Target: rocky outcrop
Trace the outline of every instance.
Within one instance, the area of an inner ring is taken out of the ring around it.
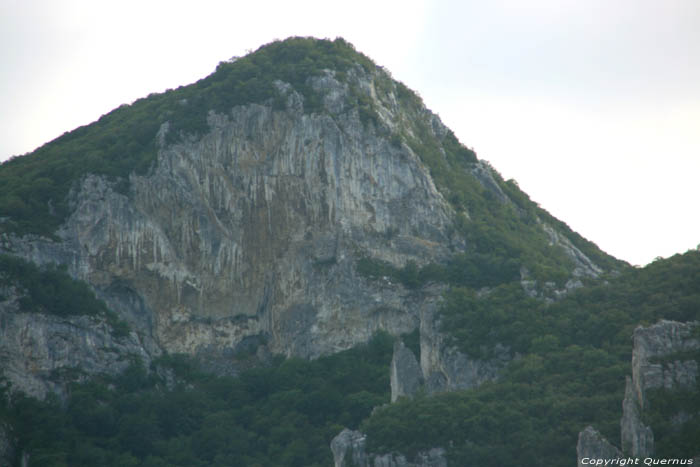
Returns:
[[[444,448],[434,448],[426,452],[419,452],[414,459],[410,460],[400,453],[376,454],[366,452],[366,437],[362,432],[345,429],[331,441],[331,449],[333,453],[335,467],[448,467]]]
[[[663,320],[649,327],[640,326],[635,329],[633,338],[632,367],[632,376],[626,378],[625,394],[622,406],[621,430],[622,452],[626,455],[638,458],[646,458],[654,454],[654,435],[651,427],[645,425],[642,418],[645,407],[648,403],[645,395],[646,391],[653,389],[675,390],[696,388],[698,373],[698,363],[691,353],[700,349],[700,339],[694,331],[699,326],[698,322],[683,323]],[[605,440],[591,427],[587,427],[579,436],[579,463],[583,456],[592,458],[599,453],[611,454],[620,451]],[[682,424],[684,419],[688,419],[688,414],[683,413],[678,416],[677,424]]]
[[[475,388],[487,381],[496,380],[501,370],[512,360],[512,355],[506,347],[498,343],[494,345],[494,357],[490,359],[477,359],[469,356],[450,343],[449,338],[441,332],[437,308],[433,302],[432,306],[424,306],[420,316],[420,366],[412,351],[399,339],[395,344],[390,370],[391,394],[391,402],[395,401],[402,396],[411,396],[421,389],[429,394]]]
[[[632,362],[632,377],[627,379],[621,424],[622,446],[624,451],[636,457],[645,457],[653,453],[653,434],[651,428],[643,424],[641,416],[646,404],[645,391],[662,388],[669,390],[694,388],[698,375],[698,364],[695,359],[683,359],[683,354],[700,348],[700,338],[694,337],[692,331],[699,323],[682,323],[663,320],[653,326],[636,328],[634,334],[634,344]],[[672,357],[678,355],[678,359]]]
[[[42,399],[48,392],[63,394],[66,383],[98,374],[114,375],[119,373],[129,366],[132,357],[139,357],[147,366],[152,356],[158,355],[158,349],[149,340],[143,340],[135,332],[124,336],[114,335],[113,330],[103,317],[83,316],[73,316],[61,317],[49,314],[21,312],[18,303],[21,296],[16,287],[0,287],[2,299],[0,304],[0,367],[13,389]]]
[[[412,351],[405,346],[400,339],[395,342],[390,369],[391,402],[395,402],[399,397],[406,396],[412,396],[420,389],[423,383],[423,376],[420,365]]]
[[[572,243],[569,239],[547,223],[539,222],[542,228],[549,238],[550,245],[556,245],[560,247],[575,265],[573,272],[573,277],[581,277],[585,276],[592,277],[596,277],[604,271],[597,265]],[[565,291],[571,287],[568,283]]]
[[[495,357],[491,359],[475,359],[458,350],[455,346],[450,344],[449,337],[441,332],[439,318],[434,310],[426,308],[421,315],[420,327],[421,367],[427,393],[436,393],[473,388],[497,378],[499,373],[512,358],[511,353],[501,344],[496,343],[494,350]]]
[[[589,426],[579,433],[577,445],[578,466],[590,465],[590,459],[614,459],[622,457],[621,451],[610,443],[596,430],[593,427]]]
[[[636,328],[634,334],[634,346],[632,364],[632,380],[633,390],[643,409],[644,406],[644,394],[646,390],[661,388],[669,389],[680,388],[693,388],[697,382],[698,370],[697,362],[693,359],[684,359],[681,354],[700,349],[700,337],[693,336],[693,330],[698,326],[697,322],[685,323],[663,320],[652,326]],[[676,354],[679,358],[673,358]]]
[[[418,294],[388,280],[371,280],[359,274],[355,265],[361,257],[385,261],[398,269],[411,261],[418,266],[443,261],[467,246],[452,224],[456,214],[436,188],[429,169],[407,140],[428,140],[437,157],[447,155],[440,142],[450,131],[416,99],[402,108],[398,84],[381,68],[367,69],[357,65],[339,75],[331,69],[306,81],[324,107],[310,114],[304,96],[291,85],[278,80],[274,84],[281,100],[236,106],[223,113],[208,112],[208,131],[200,136],[179,134],[174,144],[167,143],[170,126],[166,121],[157,135],[157,163],[144,175],[131,174],[127,184],[90,174],[76,184],[69,197],[72,213],[53,238],[0,234],[0,252],[19,256],[40,265],[54,263],[65,266],[72,277],[85,281],[135,331],[134,343],[152,355],[164,351],[199,355],[214,368],[230,369],[231,356],[255,344],[263,355],[278,354],[308,358],[334,353],[367,341],[379,329],[397,336],[421,327],[421,368],[428,393],[467,388],[494,378],[508,357],[505,349],[491,362],[471,360],[445,343],[432,317],[440,290],[426,287]],[[507,198],[487,163],[465,160],[464,167],[498,200]],[[74,355],[94,351],[84,331],[77,332],[67,338]],[[594,265],[552,228],[546,234],[574,253],[581,265],[595,271]],[[65,325],[77,329],[95,324],[79,320]],[[40,368],[55,369],[55,365],[44,361]],[[359,111],[371,108],[372,118]],[[10,353],[9,358],[23,358],[18,352]]]
[[[72,194],[73,213],[58,233],[59,242],[36,237],[3,236],[0,249],[41,264],[54,263],[67,265],[72,276],[86,281],[141,334],[152,335],[163,351],[218,354],[233,349],[247,337],[259,336],[272,352],[311,358],[349,348],[367,340],[380,328],[397,335],[416,328],[422,299],[398,286],[366,280],[355,272],[355,261],[366,256],[386,261],[398,267],[411,260],[420,265],[447,257],[451,243],[446,234],[451,222],[451,209],[435,187],[427,169],[407,146],[396,146],[361,121],[356,111],[342,107],[350,90],[330,72],[312,84],[325,99],[326,113],[303,113],[303,97],[282,82],[277,85],[287,98],[287,110],[280,111],[254,104],[233,108],[227,115],[209,113],[209,134],[159,149],[157,166],[146,176],[131,175],[129,192],[122,194],[104,177],[88,176]],[[373,75],[354,70],[356,83],[368,90],[381,114],[390,121],[394,112],[390,100],[379,100],[373,90]]]
[[[634,388],[631,377],[626,378],[625,396],[623,400],[623,415],[620,423],[621,427],[621,433],[622,447],[624,451],[635,457],[643,458],[653,454],[654,439],[652,429],[644,424],[642,420],[642,414],[643,400],[640,400]]]

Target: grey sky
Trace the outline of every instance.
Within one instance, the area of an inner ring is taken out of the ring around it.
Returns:
[[[0,159],[25,153],[73,128],[88,123],[121,104],[203,78],[221,61],[289,35],[342,36],[422,95],[429,108],[439,114],[465,145],[472,147],[507,178],[515,178],[532,199],[609,252],[636,265],[694,247],[700,242],[700,217],[695,206],[700,198],[700,4],[697,0],[619,0],[357,1],[350,3],[314,1],[285,2],[173,1],[0,0],[0,101]]]

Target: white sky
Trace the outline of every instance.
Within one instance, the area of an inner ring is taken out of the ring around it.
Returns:
[[[194,81],[211,73],[220,61],[288,36],[343,37],[418,93],[467,146],[492,163],[506,179],[514,178],[533,200],[612,255],[639,265],[695,247],[700,243],[700,182],[700,0],[554,0],[318,1],[174,1],[0,0],[0,160],[30,151],[68,130],[91,122],[121,104]]]

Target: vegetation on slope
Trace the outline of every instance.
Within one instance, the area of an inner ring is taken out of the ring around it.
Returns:
[[[270,367],[245,371],[236,377],[216,377],[199,372],[195,363],[183,356],[164,357],[156,366],[173,370],[177,381],[174,387],[167,389],[164,380],[154,371],[149,372],[137,361],[118,378],[96,379],[88,383],[72,385],[69,399],[63,404],[51,399],[42,402],[15,394],[11,405],[0,408],[0,417],[10,422],[18,440],[17,453],[30,452],[29,466],[116,467],[280,466],[325,467],[332,464],[329,442],[344,426],[357,427],[373,408],[389,401],[388,368],[394,340],[386,334],[378,334],[366,345],[310,362],[297,359],[278,360]]]
[[[450,129],[438,130],[419,96],[400,83],[392,80],[386,75],[378,74],[374,81],[378,99],[391,109],[393,100],[386,97],[391,93],[397,97],[400,114],[391,138],[397,145],[406,144],[428,168],[437,188],[457,213],[454,232],[466,240],[467,250],[461,255],[457,255],[447,267],[434,265],[417,272],[417,277],[411,277],[415,271],[389,271],[384,264],[360,264],[361,272],[369,276],[377,276],[380,270],[411,288],[418,287],[426,282],[435,281],[458,285],[476,286],[479,281],[484,285],[493,285],[519,279],[520,268],[525,267],[530,278],[536,279],[539,283],[554,282],[560,287],[570,278],[575,264],[559,245],[553,244],[543,229],[543,222],[555,228],[566,236],[569,241],[605,270],[624,268],[624,263],[604,253],[594,244],[584,239],[532,201],[521,191],[513,180],[506,181],[486,162],[479,163],[475,152],[461,144]]]
[[[0,230],[51,235],[70,213],[68,193],[89,172],[114,179],[118,190],[127,190],[129,173],[145,174],[156,163],[157,134],[163,123],[168,122],[166,141],[171,143],[181,139],[200,136],[208,130],[207,115],[210,110],[226,114],[233,106],[257,103],[284,109],[284,101],[273,83],[278,80],[288,83],[303,96],[305,113],[322,110],[321,96],[311,88],[309,79],[331,69],[341,81],[347,80],[347,71],[356,66],[373,73],[377,66],[342,39],[332,41],[307,38],[293,38],[271,43],[244,57],[220,63],[215,72],[196,83],[160,94],[153,94],[130,105],[124,105],[105,115],[95,122],[65,134],[28,155],[14,158],[0,166]],[[462,145],[451,131],[436,135],[420,97],[402,84],[380,72],[374,74],[374,82],[380,101],[392,94],[398,97],[403,122],[399,132],[382,127],[372,100],[365,92],[350,86],[351,108],[357,109],[362,120],[387,136],[396,145],[407,144],[427,166],[438,188],[460,214],[458,229],[472,248],[470,254],[492,257],[501,263],[511,260],[526,266],[533,277],[542,281],[553,280],[561,284],[570,276],[571,262],[559,247],[551,246],[536,219],[540,219],[565,231],[574,244],[604,268],[620,267],[620,263],[575,234],[532,202],[511,182],[504,182],[494,170],[496,182],[512,202],[499,202],[492,189],[485,189],[470,172],[477,160],[475,152]]]
[[[524,356],[511,364],[498,382],[486,384],[474,390],[406,400],[377,410],[362,426],[374,452],[395,450],[410,452],[450,443],[449,456],[453,465],[547,466],[570,465],[574,456],[578,431],[592,423],[612,442],[619,445],[619,423],[626,376],[630,371],[633,329],[639,324],[651,324],[661,319],[690,321],[700,319],[700,252],[689,252],[666,260],[657,261],[642,269],[629,269],[603,283],[575,291],[562,300],[549,304],[529,299],[510,286],[499,287],[483,299],[475,300],[473,290],[456,288],[448,295],[442,312],[446,328],[454,330],[455,343],[474,356],[480,356],[496,342],[506,342]],[[672,399],[666,394],[653,397],[649,417],[659,451],[673,457],[696,455],[697,417],[680,428],[670,426],[669,419],[682,406],[691,413],[697,408],[698,392],[678,392]]]
[[[522,356],[510,364],[500,380],[472,390],[412,399],[389,405],[388,369],[394,339],[382,333],[367,345],[311,362],[279,359],[270,367],[247,371],[234,378],[203,375],[192,361],[182,356],[164,357],[149,373],[136,362],[121,376],[72,385],[69,400],[41,402],[15,394],[0,411],[0,418],[10,422],[19,441],[19,451],[31,452],[30,465],[60,466],[103,465],[163,466],[234,465],[324,466],[331,464],[329,442],[343,427],[360,428],[368,434],[369,449],[375,452],[398,450],[408,455],[438,445],[447,447],[451,465],[518,466],[566,466],[575,458],[576,435],[586,424],[593,424],[619,446],[619,424],[625,377],[630,370],[632,332],[637,323],[651,324],[662,318],[684,321],[697,319],[700,308],[700,252],[689,252],[608,278],[608,282],[575,291],[560,301],[547,304],[520,295],[509,285],[496,287],[484,300],[489,306],[473,303],[473,289],[456,288],[446,297],[443,317],[456,328],[455,341],[470,353],[484,352],[495,341],[506,338]],[[654,430],[658,453],[674,457],[693,455],[698,420],[692,419],[680,427],[669,425],[668,416],[697,406],[697,392],[680,392],[672,396],[650,394],[651,410],[646,414]],[[167,386],[164,368],[172,369],[176,384]],[[418,334],[403,336],[416,352]]]
[[[75,280],[68,275],[65,268],[50,265],[42,269],[32,263],[16,257],[0,254],[0,280],[6,284],[16,284],[20,289],[19,307],[21,312],[29,312],[46,313],[61,316],[79,315],[100,316],[104,317],[110,325],[114,336],[118,337],[127,335],[129,331],[128,325],[122,320],[100,300],[96,298],[93,292],[85,282]]]
[[[630,332],[638,322],[651,323],[661,317],[684,320],[697,317],[699,264],[695,253],[653,264],[642,270],[629,269],[578,235],[531,201],[512,181],[505,181],[493,170],[495,185],[508,199],[502,200],[496,188],[484,186],[472,173],[477,163],[476,153],[460,144],[452,132],[436,135],[417,95],[401,84],[377,74],[377,93],[395,92],[407,123],[389,137],[394,146],[408,145],[429,169],[437,187],[457,213],[454,233],[466,239],[467,250],[444,264],[419,267],[411,262],[401,269],[369,259],[359,260],[357,270],[369,277],[389,276],[414,289],[433,281],[451,284],[441,312],[445,329],[461,349],[475,357],[488,357],[495,342],[506,343],[523,357],[509,367],[502,381],[472,391],[406,401],[380,410],[363,424],[374,449],[397,449],[409,452],[454,441],[449,455],[458,464],[467,459],[480,465],[568,465],[574,457],[575,436],[586,423],[594,423],[612,440],[616,440],[624,377],[629,370]],[[377,405],[388,399],[388,364],[392,347],[385,336],[368,347],[311,362],[290,361],[241,375],[239,379],[206,377],[189,372],[173,390],[165,390],[164,383],[137,366],[118,379],[73,387],[67,409],[22,398],[5,410],[16,426],[21,446],[32,451],[37,465],[328,465],[328,441],[344,426],[355,427]],[[353,65],[372,71],[374,65],[341,39],[332,42],[297,38],[265,46],[249,56],[221,64],[213,74],[195,84],[142,99],[105,115],[100,120],[65,135],[28,156],[16,158],[0,166],[0,219],[0,230],[50,235],[69,213],[67,192],[87,172],[111,176],[123,190],[129,173],[146,173],[155,163],[157,132],[163,122],[169,122],[169,142],[205,133],[207,111],[224,112],[238,104],[265,103],[279,109],[283,105],[272,83],[278,79],[289,83],[305,97],[305,112],[320,110],[320,98],[310,89],[307,78],[333,68],[340,80]],[[552,225],[603,269],[622,268],[622,274],[549,305],[525,295],[519,283],[521,267],[542,284],[551,281],[560,287],[570,278],[574,263],[543,232],[541,222]],[[60,270],[33,271],[25,265],[18,275],[61,286]],[[379,126],[371,101],[361,94],[354,95],[362,123]],[[32,306],[49,309],[38,290]]]
[[[322,73],[325,68],[342,73],[355,65],[373,69],[375,64],[342,39],[332,41],[307,38],[293,38],[264,45],[256,52],[230,62],[222,62],[212,74],[196,83],[160,94],[152,94],[129,105],[124,105],[103,116],[97,121],[67,133],[30,154],[12,159],[0,165],[0,221],[4,217],[11,218],[0,223],[0,230],[51,235],[70,213],[67,195],[76,182],[89,173],[108,176],[121,181],[117,187],[124,190],[130,173],[145,174],[156,162],[157,134],[163,122],[169,122],[168,143],[184,137],[197,136],[207,131],[207,115],[210,110],[226,113],[234,106],[252,103],[270,104],[279,108],[283,103],[273,84],[277,79],[289,83],[305,97],[305,111],[312,112],[320,108],[320,98],[310,88],[308,78]]]

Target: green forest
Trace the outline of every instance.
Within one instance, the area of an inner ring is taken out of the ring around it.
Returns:
[[[270,43],[247,56],[220,63],[211,75],[195,83],[119,107],[92,124],[71,131],[33,152],[0,164],[0,236],[36,234],[57,240],[56,230],[72,212],[71,193],[87,174],[103,175],[116,191],[129,195],[129,177],[155,170],[160,144],[173,145],[206,132],[208,111],[227,113],[236,105],[261,104],[283,113],[286,103],[274,84],[277,79],[288,83],[303,97],[305,114],[323,112],[322,97],[313,90],[310,79],[329,70],[349,88],[349,110],[366,131],[384,138],[393,149],[416,154],[456,216],[446,235],[465,246],[443,261],[420,265],[410,261],[400,268],[358,252],[353,268],[365,282],[389,278],[412,295],[438,283],[445,289],[438,313],[449,342],[474,359],[492,358],[497,344],[507,345],[512,359],[498,379],[472,390],[429,396],[422,393],[390,405],[389,367],[395,340],[400,338],[418,356],[420,348],[418,331],[399,337],[379,332],[365,345],[311,361],[276,356],[261,366],[228,377],[209,374],[195,357],[167,354],[150,363],[135,359],[123,374],[70,383],[63,399],[53,395],[43,402],[13,392],[6,382],[1,385],[0,421],[10,424],[16,442],[17,466],[22,452],[31,452],[29,466],[332,466],[330,440],[346,427],[366,432],[370,452],[399,451],[408,455],[437,446],[446,447],[450,465],[509,466],[566,466],[575,464],[577,434],[590,423],[619,447],[621,405],[630,363],[634,328],[664,320],[691,321],[700,319],[700,252],[692,251],[637,268],[611,257],[529,199],[514,180],[505,180],[449,131],[435,132],[418,95],[386,74],[344,40],[292,39]],[[84,314],[109,323],[114,338],[127,336],[130,327],[94,295],[88,284],[73,280],[62,266],[40,267],[5,254],[0,255],[0,285],[12,285],[20,292],[19,311],[64,317]],[[695,456],[700,432],[700,388],[696,390],[652,393],[645,421],[653,427],[657,452],[668,457]],[[393,130],[383,124],[368,94],[352,83],[353,71],[371,74],[378,99],[392,99],[406,118]],[[599,277],[573,275],[577,264],[545,233],[543,226],[553,227],[604,271]],[[668,422],[682,407],[693,415],[679,424]],[[560,293],[573,277],[584,286]],[[493,179],[486,184],[474,174],[480,170]],[[523,278],[537,285],[533,291],[522,288]],[[157,135],[167,121],[161,142]],[[700,354],[683,356],[700,361]]]
[[[42,402],[16,393],[9,405],[4,393],[0,418],[10,423],[18,440],[17,451],[31,452],[30,465],[46,467],[207,466],[326,466],[333,464],[329,441],[345,427],[357,427],[373,408],[389,401],[389,368],[394,340],[388,334],[377,334],[368,344],[330,356],[311,361],[277,358],[268,366],[243,372],[235,377],[212,376],[201,371],[194,360],[182,355],[171,355],[160,358],[147,368],[138,360],[117,378],[103,377],[69,387],[70,396],[65,402],[52,397]],[[174,374],[175,383],[169,388],[163,375]]]
[[[509,342],[512,351],[523,355],[508,366],[499,380],[472,390],[404,400],[378,410],[360,426],[368,436],[370,450],[416,452],[450,441],[449,465],[512,466],[565,466],[575,461],[578,433],[589,424],[593,425],[615,445],[620,446],[620,421],[626,376],[631,373],[632,333],[638,325],[650,325],[661,319],[692,321],[700,319],[700,252],[693,251],[664,260],[658,260],[641,269],[631,268],[602,279],[598,284],[577,290],[558,301],[547,303],[527,297],[514,283],[494,287],[485,297],[476,299],[474,290],[462,287],[452,289],[446,296],[442,311],[444,329],[463,350],[475,357],[488,357],[494,343]],[[696,456],[700,417],[691,418],[680,426],[670,424],[670,418],[682,407],[690,413],[700,413],[700,390],[699,386],[695,391],[659,391],[651,397],[650,411],[645,415],[654,432],[656,450],[659,454],[680,458]],[[700,354],[691,356],[700,362]]]
[[[394,338],[382,332],[364,346],[312,361],[276,358],[265,367],[244,371],[234,377],[213,376],[201,370],[196,360],[182,355],[163,356],[148,367],[136,359],[123,375],[70,384],[68,400],[50,398],[43,402],[16,394],[5,401],[0,418],[12,424],[19,448],[32,453],[30,466],[227,466],[331,466],[330,440],[346,426],[367,432],[371,452],[399,451],[408,455],[448,442],[449,465],[514,466],[564,466],[573,463],[578,432],[591,423],[617,446],[625,375],[630,373],[632,331],[638,323],[651,324],[663,318],[683,321],[696,320],[700,309],[700,252],[690,252],[664,260],[659,260],[642,269],[630,268],[595,285],[575,291],[562,300],[550,303],[528,298],[511,285],[497,286],[481,301],[474,299],[474,290],[456,286],[446,295],[442,311],[446,329],[464,350],[476,357],[488,357],[489,344],[508,341],[521,357],[513,360],[498,380],[471,390],[401,400],[389,406],[389,370]],[[680,407],[700,413],[700,390],[651,394],[652,408],[645,417],[654,430],[657,453],[676,457],[693,456],[700,429],[700,417],[691,418],[679,427],[669,425],[669,416]],[[50,267],[41,281],[49,289],[54,281],[71,281]],[[65,303],[70,309],[79,309],[95,299],[83,297],[76,282],[76,302]],[[418,332],[402,337],[417,354]],[[7,280],[10,268],[6,259],[1,263]]]

